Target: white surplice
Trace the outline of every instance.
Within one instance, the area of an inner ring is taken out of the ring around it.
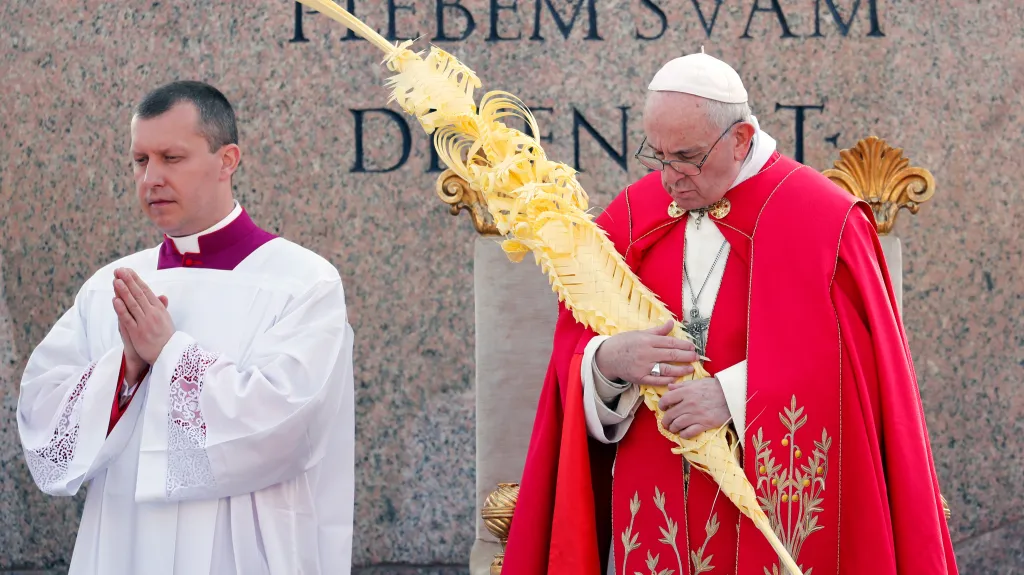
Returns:
[[[328,261],[297,245],[277,237],[255,250],[231,271],[185,268],[157,270],[158,247],[134,254],[101,269],[81,288],[74,303],[30,357],[23,379],[18,409],[18,425],[28,464],[37,485],[48,494],[71,496],[85,484],[87,496],[69,575],[346,574],[350,572],[354,497],[354,390],[352,360],[353,339],[339,273]],[[147,375],[127,411],[107,437],[123,349],[112,304],[113,270],[119,267],[133,268],[156,294],[168,296],[176,331]]]

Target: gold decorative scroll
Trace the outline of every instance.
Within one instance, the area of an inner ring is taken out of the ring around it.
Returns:
[[[465,179],[454,173],[451,169],[446,169],[438,178],[436,182],[436,191],[441,200],[450,206],[449,212],[456,216],[463,210],[468,211],[472,219],[474,227],[479,234],[487,236],[500,236],[499,232],[489,211],[485,197],[471,187]]]
[[[823,174],[835,183],[852,194],[868,202],[874,213],[878,234],[883,235],[889,234],[893,229],[899,210],[905,208],[913,214],[917,213],[922,203],[931,199],[935,192],[935,182],[931,173],[924,168],[910,167],[909,160],[903,156],[903,150],[889,145],[882,139],[872,136],[861,140],[851,149],[842,150],[832,169],[825,170]]]

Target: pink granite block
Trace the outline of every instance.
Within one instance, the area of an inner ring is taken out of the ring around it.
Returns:
[[[957,549],[957,561],[962,573],[974,575],[1014,575],[1024,572],[1024,520],[1017,520],[989,532],[972,537],[960,543]]]

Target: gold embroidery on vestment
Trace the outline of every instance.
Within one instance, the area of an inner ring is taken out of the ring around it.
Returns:
[[[629,554],[640,547],[638,540],[639,533],[633,534],[633,527],[636,515],[640,508],[639,494],[635,492],[633,497],[630,501],[631,520],[629,525],[621,536],[621,540],[624,550],[622,564],[622,574],[627,573],[626,568]]]
[[[660,511],[665,521],[665,525],[659,527],[662,537],[657,541],[672,548],[677,564],[675,569],[667,568],[659,570],[660,554],[654,554],[649,548],[647,552],[646,565],[652,575],[673,575],[685,573],[682,555],[677,541],[681,525],[669,516],[666,509],[666,495],[655,485],[654,505]],[[693,566],[693,575],[699,575],[712,572],[715,566],[711,564],[714,555],[705,556],[706,549],[712,538],[718,532],[720,525],[715,512],[705,526],[706,539],[701,547],[696,551],[690,550],[689,559]],[[637,492],[630,501],[631,522],[619,537],[623,547],[623,556],[620,573],[627,574],[628,558],[630,553],[643,547],[638,533],[633,531],[636,517],[641,507],[641,502]],[[641,573],[635,571],[634,575]]]
[[[720,524],[718,520],[717,513],[714,513],[706,524],[705,528],[706,538],[702,546],[697,550],[690,550],[690,559],[694,569],[694,575],[699,575],[710,572],[715,568],[711,563],[713,558],[713,554],[704,557],[705,551],[712,537],[717,533]]]
[[[674,551],[678,567],[678,573],[683,573],[683,568],[681,555],[676,541],[679,526],[678,523],[669,517],[665,508],[665,494],[657,487],[655,487],[655,506],[661,511],[666,523],[666,527],[658,527],[663,537],[658,541],[671,547]]]
[[[804,414],[804,407],[798,408],[794,394],[789,408],[785,408],[779,415],[782,424],[788,432],[780,442],[783,449],[784,463],[788,458],[788,465],[777,463],[771,448],[771,440],[764,440],[763,426],[752,439],[756,455],[756,488],[760,505],[767,515],[773,529],[793,558],[798,561],[801,549],[809,536],[824,527],[818,524],[818,515],[821,511],[828,470],[828,454],[832,441],[823,427],[820,440],[814,441],[814,449],[807,457],[800,448],[796,435],[798,430],[807,423],[808,416]],[[773,563],[771,570],[764,568],[765,575],[786,575],[788,571]],[[806,569],[803,574],[811,575],[811,569]]]

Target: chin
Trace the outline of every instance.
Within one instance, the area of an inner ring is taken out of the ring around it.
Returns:
[[[170,236],[177,236],[181,235],[178,231],[181,227],[180,223],[176,218],[172,218],[162,215],[158,215],[150,213],[149,218],[152,224],[164,234]]]
[[[677,205],[684,210],[692,210],[704,207],[709,203],[704,198],[700,196],[694,191],[688,191],[686,192],[672,192],[670,195]]]

